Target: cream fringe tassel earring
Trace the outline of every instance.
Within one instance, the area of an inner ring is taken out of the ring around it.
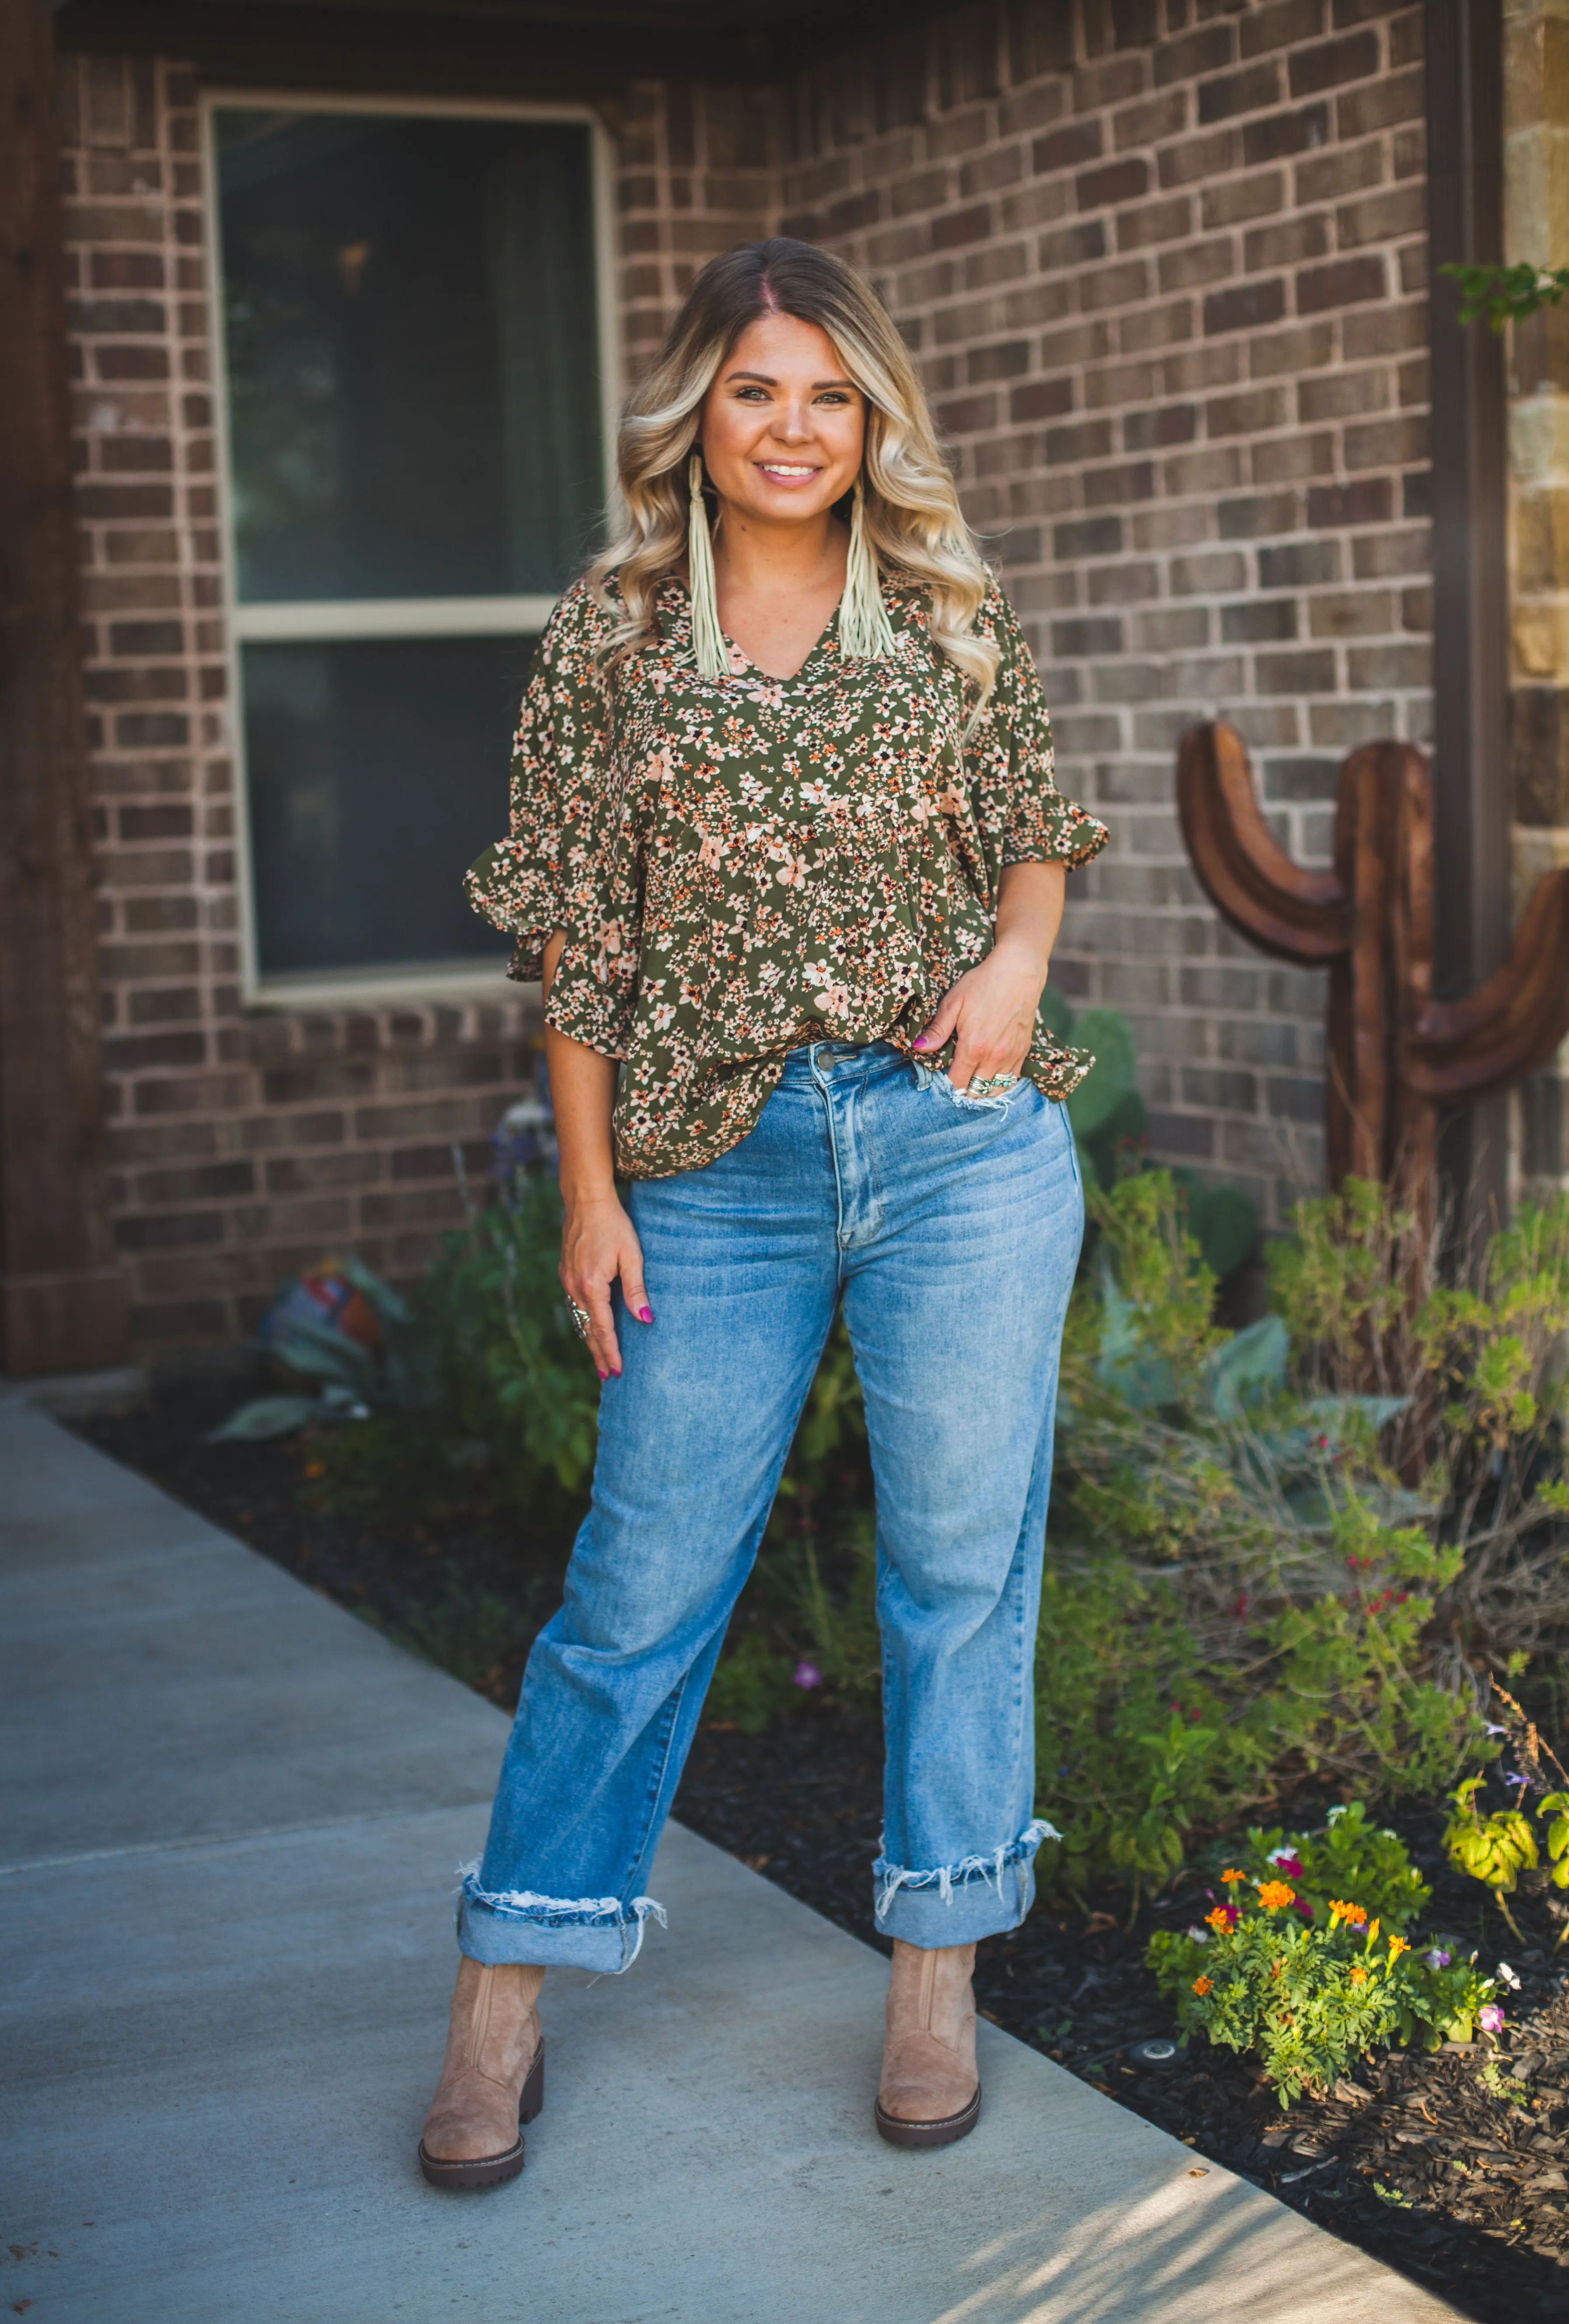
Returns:
[[[891,654],[896,647],[893,630],[881,593],[876,558],[866,530],[864,486],[859,475],[855,482],[845,584],[840,611],[839,631],[841,650],[848,659],[874,659]]]
[[[719,624],[716,604],[716,588],[711,536],[703,493],[703,461],[700,454],[694,452],[689,460],[688,568],[694,656],[698,674],[713,680],[731,676],[730,659]]]

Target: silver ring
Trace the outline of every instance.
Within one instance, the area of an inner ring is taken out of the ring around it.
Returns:
[[[978,1091],[1005,1090],[1015,1085],[1019,1078],[1016,1074],[1009,1073],[987,1076],[974,1076],[968,1086],[972,1092]]]
[[[591,1319],[589,1312],[568,1296],[567,1302],[568,1312],[580,1338],[586,1343]]]

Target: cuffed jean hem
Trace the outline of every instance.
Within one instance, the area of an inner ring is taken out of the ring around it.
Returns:
[[[494,1894],[479,1888],[476,1867],[465,1868],[457,1923],[460,1952],[488,1966],[515,1963],[544,1967],[576,1967],[597,1973],[619,1974],[633,1963],[641,1949],[646,1921],[651,1915],[666,1926],[665,1909],[649,1896],[639,1897],[623,1905],[615,1898],[556,1899],[523,1894]]]
[[[880,1858],[873,1868],[875,1918],[884,1934],[924,1950],[971,1943],[1018,1927],[1034,1902],[1033,1858],[1043,1839],[1058,1837],[1052,1826],[1038,1819],[1014,1842],[987,1857],[970,1857],[955,1866],[913,1871]]]

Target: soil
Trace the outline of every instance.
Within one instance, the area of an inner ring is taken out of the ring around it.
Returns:
[[[1503,2036],[1430,2054],[1397,2052],[1361,2064],[1325,2098],[1285,2108],[1250,2063],[1202,2043],[1148,2060],[1139,2045],[1173,2043],[1173,2017],[1141,1959],[1152,1926],[1195,1918],[1198,1889],[1167,1900],[1127,1928],[1125,1893],[1092,1899],[1088,1913],[1044,1898],[1020,1930],[980,1948],[975,1985],[983,2014],[1110,2096],[1486,2324],[1569,2315],[1569,1908],[1540,1885],[1513,1901],[1522,1944],[1480,1886],[1450,1871],[1441,1850],[1441,1814],[1426,1810],[1391,1818],[1435,1892],[1422,1925],[1494,1970],[1501,1956],[1518,1980]],[[309,1582],[512,1707],[533,1627],[551,1609],[567,1546],[557,1512],[528,1540],[485,1507],[482,1493],[431,1526],[360,1524],[307,1506],[309,1443],[207,1445],[204,1434],[237,1400],[231,1384],[169,1389],[148,1406],[82,1425],[91,1440]],[[870,1869],[880,1831],[881,1739],[876,1725],[806,1699],[796,1715],[759,1737],[706,1725],[699,1733],[676,1803],[682,1821],[840,1925],[887,1951],[872,1915]]]

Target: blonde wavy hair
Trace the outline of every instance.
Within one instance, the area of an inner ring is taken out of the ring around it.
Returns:
[[[708,263],[696,280],[652,371],[629,399],[619,427],[617,457],[622,511],[611,519],[613,536],[586,576],[599,604],[620,615],[608,649],[613,660],[653,641],[655,593],[686,562],[688,517],[688,461],[700,429],[703,403],[725,358],[744,329],[759,317],[780,312],[821,327],[867,404],[863,472],[866,532],[882,573],[913,581],[928,594],[932,641],[977,688],[977,709],[994,682],[1000,650],[973,629],[989,579],[961,510],[953,477],[938,448],[925,393],[902,340],[876,290],[847,263],[814,244],[777,237],[738,245]],[[605,586],[614,573],[621,603],[617,609]]]

